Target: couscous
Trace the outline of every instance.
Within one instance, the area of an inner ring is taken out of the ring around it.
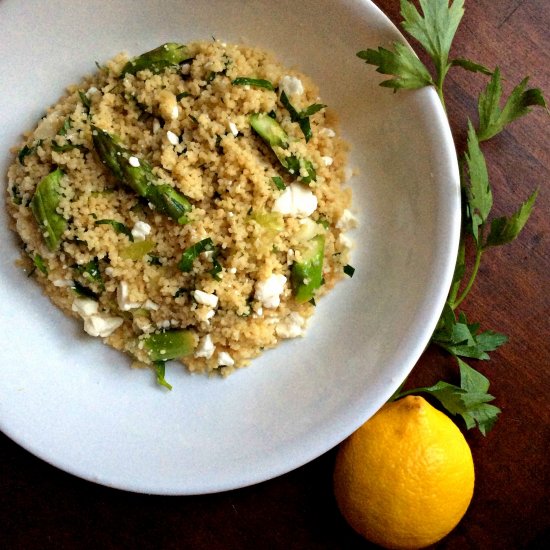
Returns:
[[[307,76],[281,66],[270,54],[254,48],[211,41],[183,45],[170,43],[132,59],[121,53],[66,93],[27,136],[8,172],[8,208],[23,247],[26,264],[51,300],[66,312],[82,321],[85,332],[132,356],[136,364],[153,365],[162,384],[165,360],[179,359],[192,371],[228,373],[284,339],[303,336],[308,320],[315,310],[315,301],[353,270],[348,264],[350,241],[345,233],[356,224],[350,210],[351,192],[345,185],[346,144],[338,135],[336,121],[318,96],[318,90]]]

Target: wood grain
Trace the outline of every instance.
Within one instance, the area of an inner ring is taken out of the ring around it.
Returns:
[[[494,353],[491,361],[477,366],[492,380],[491,390],[503,412],[494,430],[485,438],[472,431],[467,434],[476,465],[476,491],[470,508],[460,525],[435,547],[439,549],[506,549],[541,548],[550,540],[549,473],[550,412],[549,343],[550,294],[549,289],[550,257],[548,245],[550,200],[547,186],[550,168],[549,116],[542,109],[515,123],[501,135],[484,145],[495,196],[494,214],[509,213],[538,186],[541,193],[534,213],[521,238],[509,246],[486,253],[477,284],[463,307],[471,319],[510,336],[510,342]],[[221,494],[198,497],[154,497],[121,492],[82,481],[43,463],[0,434],[0,522],[3,548],[83,548],[328,549],[368,548],[372,547],[353,533],[339,515],[332,496],[331,481],[334,451],[293,472],[257,486]],[[454,54],[492,66],[499,65],[506,78],[506,91],[528,74],[532,75],[531,83],[550,93],[550,2],[546,0],[466,0],[466,14],[455,41]],[[448,112],[458,151],[464,148],[466,118],[476,119],[476,99],[484,79],[456,69],[447,79]],[[427,351],[409,378],[409,387],[433,383],[439,379],[457,380],[454,363],[434,350]],[[397,0],[379,0],[375,3],[396,23],[400,20]]]

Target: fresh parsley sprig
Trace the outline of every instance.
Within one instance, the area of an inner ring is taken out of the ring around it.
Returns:
[[[393,77],[382,82],[381,86],[397,89],[416,89],[428,86],[434,86],[445,108],[443,84],[446,76],[452,66],[491,77],[478,99],[478,128],[469,119],[466,150],[458,155],[464,204],[460,245],[453,279],[445,307],[430,342],[443,349],[456,359],[460,373],[460,387],[441,381],[433,386],[413,389],[404,392],[399,389],[392,399],[396,399],[412,393],[425,392],[436,398],[448,412],[463,417],[468,429],[477,426],[484,435],[492,428],[501,410],[488,403],[495,398],[488,393],[489,380],[462,359],[489,360],[489,354],[507,341],[507,336],[489,330],[481,331],[479,323],[469,323],[464,313],[456,311],[472,289],[483,254],[488,248],[507,244],[517,237],[525,225],[531,213],[538,193],[538,189],[509,216],[490,219],[493,202],[489,173],[480,144],[502,132],[508,124],[528,113],[531,107],[539,106],[548,109],[542,90],[535,88],[527,89],[528,78],[523,79],[513,90],[501,109],[502,91],[500,68],[492,70],[476,62],[463,58],[449,59],[452,42],[464,13],[464,0],[420,0],[420,12],[410,0],[401,0],[402,28],[419,42],[434,64],[433,75],[407,45],[397,42],[389,49],[379,47],[358,52],[357,56],[374,66],[378,72]],[[473,248],[473,265],[468,271],[466,263],[469,248]]]

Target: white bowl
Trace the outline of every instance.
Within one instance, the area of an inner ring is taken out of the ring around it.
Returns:
[[[361,225],[355,235],[354,278],[343,282],[320,302],[306,338],[285,343],[227,379],[191,376],[175,364],[168,366],[167,377],[175,388],[169,393],[156,386],[151,372],[130,370],[128,358],[83,334],[78,323],[60,313],[14,265],[19,253],[16,239],[7,228],[5,208],[0,209],[1,266],[0,277],[2,372],[0,387],[0,429],[17,443],[55,466],[89,480],[126,490],[160,494],[194,494],[221,491],[256,483],[287,472],[322,454],[354,431],[386,401],[417,362],[435,326],[451,280],[459,235],[459,179],[451,133],[441,106],[433,89],[394,93],[378,86],[381,76],[354,55],[360,50],[402,39],[390,21],[370,1],[294,0],[219,1],[75,0],[4,0],[0,5],[1,56],[0,61],[0,173],[3,181],[12,156],[8,151],[62,93],[66,86],[95,70],[94,60],[101,62],[124,50],[136,55],[165,42],[215,38],[230,42],[244,42],[274,51],[283,63],[299,67],[320,85],[322,100],[339,113],[343,132],[353,147],[349,164],[360,172],[351,182]]]

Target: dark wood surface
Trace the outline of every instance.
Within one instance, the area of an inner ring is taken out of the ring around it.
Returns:
[[[549,328],[550,300],[549,284],[550,258],[548,243],[550,202],[548,184],[550,166],[549,115],[539,109],[484,146],[495,194],[495,214],[509,213],[539,185],[541,191],[534,214],[518,242],[486,253],[476,285],[464,308],[471,319],[481,321],[484,327],[509,334],[510,342],[494,353],[490,362],[476,366],[492,380],[491,390],[503,412],[494,430],[485,438],[473,430],[467,434],[476,465],[476,484],[473,502],[459,526],[435,547],[441,549],[504,549],[541,548],[550,542],[549,476],[550,430]],[[61,548],[348,549],[372,547],[351,531],[337,511],[331,487],[334,450],[292,473],[255,486],[222,494],[194,497],[159,497],[126,493],[85,482],[45,464],[0,434],[0,545],[5,548]],[[532,83],[550,94],[550,0],[466,0],[466,14],[455,41],[454,52],[492,67],[498,64],[507,78],[507,90],[528,74]],[[448,77],[447,107],[458,150],[464,147],[466,116],[475,118],[475,104],[483,79],[457,70]],[[407,384],[411,387],[433,383],[442,378],[456,382],[455,366],[448,358],[429,350],[414,370]],[[377,0],[377,4],[396,22],[400,21],[397,0]]]

